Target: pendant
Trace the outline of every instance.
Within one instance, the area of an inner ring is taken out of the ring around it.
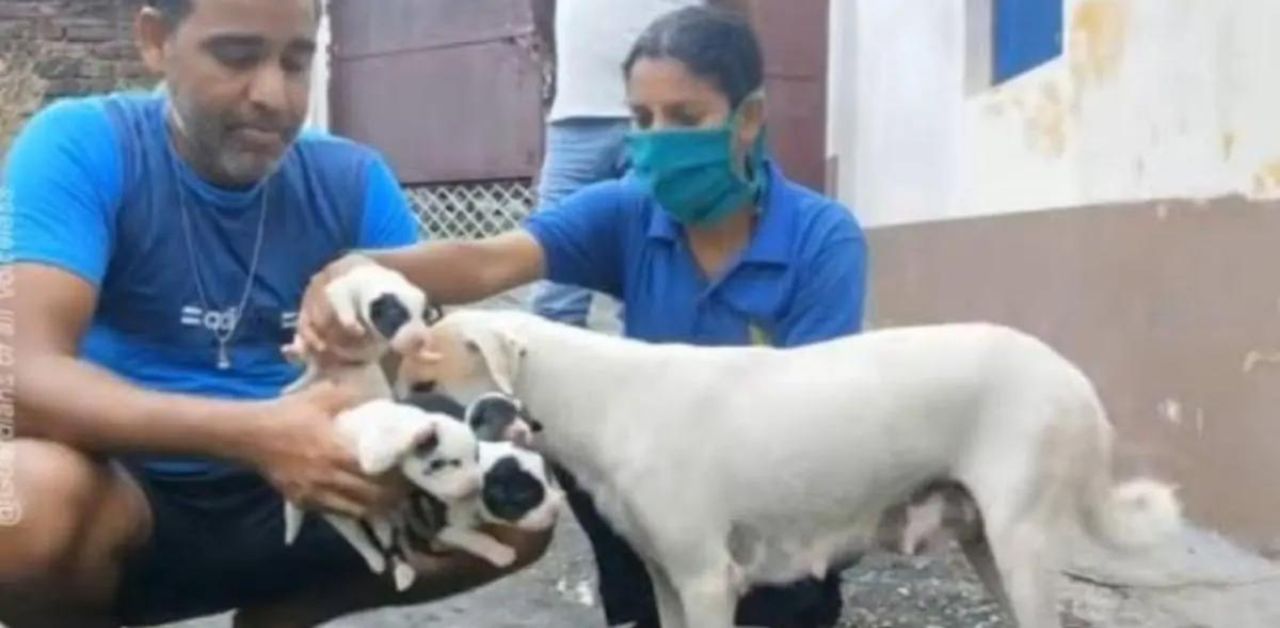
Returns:
[[[219,343],[219,347],[217,363],[217,368],[221,370],[226,370],[231,367],[231,363],[227,349],[226,343]]]

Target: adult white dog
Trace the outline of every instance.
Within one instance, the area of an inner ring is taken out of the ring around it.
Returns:
[[[919,493],[938,483],[962,487],[981,520],[983,534],[960,537],[984,582],[1023,628],[1059,627],[1055,588],[1058,560],[1070,538],[1091,539],[1117,551],[1132,551],[1159,541],[1181,526],[1181,508],[1171,487],[1149,480],[1112,484],[1112,431],[1092,384],[1077,368],[1040,341],[1011,329],[987,324],[961,324],[882,330],[795,349],[701,347],[645,344],[560,325],[524,313],[463,310],[449,314],[430,329],[431,354],[403,364],[397,386],[430,385],[465,402],[494,389],[518,397],[543,424],[539,447],[575,475],[604,515],[644,559],[652,575],[663,628],[725,628],[731,626],[736,598],[752,584],[788,582],[823,572],[876,543],[887,512],[952,502],[945,487],[940,500]]]

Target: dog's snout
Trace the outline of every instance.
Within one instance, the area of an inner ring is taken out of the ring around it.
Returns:
[[[369,312],[370,322],[377,332],[387,340],[392,339],[404,324],[408,322],[411,317],[411,313],[404,303],[393,293],[383,293],[371,302]]]

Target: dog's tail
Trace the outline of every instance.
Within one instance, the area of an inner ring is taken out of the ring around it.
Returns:
[[[1176,495],[1177,487],[1154,479],[1141,477],[1121,482],[1115,480],[1113,465],[1114,430],[1098,403],[1091,414],[1090,429],[1094,438],[1078,441],[1085,451],[1077,451],[1077,464],[1081,463],[1090,470],[1081,487],[1080,512],[1084,531],[1096,541],[1113,550],[1127,552],[1148,549],[1166,542],[1180,531],[1183,525],[1182,504]]]
[[[1101,473],[1093,483],[1083,504],[1083,520],[1085,531],[1093,538],[1107,547],[1124,552],[1147,549],[1166,542],[1181,530],[1183,524],[1182,505],[1176,495],[1176,487],[1152,479],[1140,478],[1112,485],[1109,473]]]

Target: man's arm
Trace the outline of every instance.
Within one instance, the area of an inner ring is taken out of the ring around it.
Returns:
[[[403,273],[410,282],[424,289],[436,304],[451,305],[472,303],[539,279],[544,275],[543,251],[538,242],[525,230],[515,230],[498,236],[477,240],[443,240],[423,242],[413,246],[387,250],[361,251],[362,255],[380,264]],[[330,269],[335,277],[343,270],[340,265]]]
[[[58,441],[87,452],[115,454],[144,452],[171,455],[200,455],[249,463],[258,427],[266,422],[266,406],[260,403],[228,402],[145,391],[77,357],[79,342],[96,306],[96,290],[76,275],[47,266],[21,263],[12,266],[13,289],[0,300],[0,309],[14,313],[14,354],[12,375],[16,389],[17,428],[19,435]]]

